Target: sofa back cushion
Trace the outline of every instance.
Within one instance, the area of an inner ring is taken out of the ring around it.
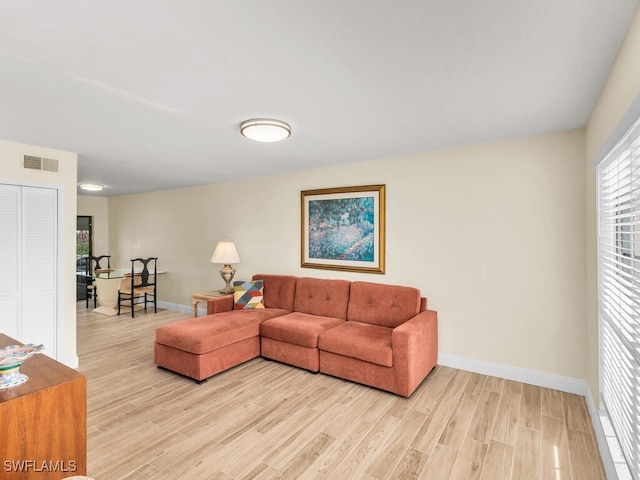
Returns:
[[[399,326],[419,313],[421,304],[420,292],[417,288],[364,282],[352,282],[349,301],[347,320],[360,322],[392,328]]]
[[[294,301],[296,286],[297,276],[282,275],[257,274],[253,276],[253,280],[263,280],[263,303],[266,308],[275,308],[293,311]]]
[[[298,278],[295,293],[294,311],[322,316],[346,319],[347,313],[347,307],[349,299],[350,282],[346,280],[333,280],[310,278]]]

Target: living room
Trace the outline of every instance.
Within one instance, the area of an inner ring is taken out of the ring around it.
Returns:
[[[75,258],[73,225],[77,214],[94,217],[94,254],[111,254],[114,265],[126,266],[130,258],[157,256],[159,268],[167,273],[158,277],[159,308],[189,314],[192,293],[223,287],[218,265],[210,262],[215,243],[226,239],[235,242],[241,261],[234,265],[237,280],[249,280],[256,272],[368,281],[417,287],[429,299],[429,308],[439,312],[439,365],[540,385],[586,396],[592,418],[597,412],[599,393],[595,170],[591,164],[640,91],[640,71],[636,60],[640,54],[640,17],[637,10],[585,124],[573,129],[517,136],[498,133],[493,139],[415,153],[372,156],[363,161],[283,170],[190,186],[119,195],[76,193],[82,156],[30,144],[17,136],[0,143],[0,179],[36,183],[56,183],[64,186],[63,283],[64,307],[58,359],[76,367],[76,304],[68,299],[75,298],[75,274],[68,265]],[[385,184],[386,188],[386,270],[384,275],[301,268],[300,262],[300,192],[308,189]],[[24,172],[13,159],[25,153],[61,159],[56,182],[44,172]],[[177,161],[187,169],[188,158]]]

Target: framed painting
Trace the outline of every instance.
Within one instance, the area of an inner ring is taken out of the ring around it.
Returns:
[[[309,190],[301,192],[301,267],[312,268],[385,274],[385,185],[362,186]]]

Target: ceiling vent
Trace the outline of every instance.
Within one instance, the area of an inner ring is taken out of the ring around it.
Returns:
[[[27,155],[23,155],[23,167],[24,169],[50,172],[54,173],[58,173],[58,160],[46,158]]]

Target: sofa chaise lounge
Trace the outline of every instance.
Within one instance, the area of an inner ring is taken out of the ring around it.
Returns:
[[[263,301],[259,308],[236,310],[233,296],[216,297],[208,301],[207,316],[177,322],[157,328],[154,349],[154,361],[159,366],[201,381],[215,374],[258,356],[282,362],[314,372],[320,372],[409,397],[435,365],[437,358],[437,312],[427,309],[427,304],[417,288],[358,281],[335,280],[279,275],[260,274],[253,277],[253,281],[263,281]]]

